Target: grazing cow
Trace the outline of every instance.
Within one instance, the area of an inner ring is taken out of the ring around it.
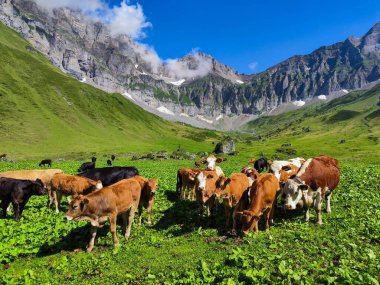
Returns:
[[[283,195],[286,199],[285,205],[285,209],[293,210],[298,207],[304,209],[305,213],[305,221],[309,221],[309,208],[312,207],[316,210],[317,216],[317,224],[322,224],[321,212],[322,202],[325,196],[326,198],[327,206],[326,210],[329,214],[331,211],[330,199],[333,191],[337,186],[340,179],[340,171],[337,160],[327,156],[321,155],[319,156],[305,161],[294,178],[290,179],[283,185],[282,190]]]
[[[250,187],[253,183],[260,175],[256,169],[252,167],[248,166],[246,166],[242,168],[241,173],[243,173],[248,177],[250,185],[249,185]]]
[[[278,180],[273,174],[267,173],[260,176],[253,184],[250,191],[250,195],[251,201],[248,209],[238,213],[238,214],[242,214],[242,232],[247,235],[249,231],[253,229],[256,234],[258,231],[258,222],[263,214],[264,215],[265,223],[265,227],[266,231],[269,231],[269,221],[273,215],[275,199],[279,184]]]
[[[138,181],[132,178],[128,179],[124,179],[112,185],[91,193],[85,196],[81,195],[75,197],[71,203],[68,211],[64,217],[68,220],[88,220],[91,224],[91,238],[87,248],[87,252],[91,252],[94,246],[97,229],[103,227],[104,224],[109,218],[110,222],[110,230],[112,234],[114,246],[118,246],[119,244],[116,233],[116,229],[117,215],[121,214],[123,219],[123,231],[126,238],[130,236],[131,229],[136,209],[138,208],[141,192],[141,187]],[[129,218],[126,216],[129,211]]]
[[[91,162],[96,163],[97,158],[94,156],[91,158]]]
[[[12,203],[15,215],[15,220],[19,221],[25,206],[29,199],[33,195],[43,195],[47,194],[47,189],[39,178],[34,181],[14,179],[10,178],[0,178],[0,196],[1,204],[3,212],[3,218],[6,218],[7,207]]]
[[[89,178],[96,181],[101,180],[102,183],[104,187],[111,185],[123,179],[125,179],[130,178],[134,176],[139,175],[139,171],[136,167],[130,166],[132,167],[114,167],[96,168],[88,170],[85,172],[79,174],[79,176],[81,176]]]
[[[196,166],[200,166],[201,164],[205,164],[207,163],[205,170],[211,171],[215,171],[217,174],[219,176],[224,174],[222,170],[219,166],[216,166],[216,163],[220,163],[227,160],[226,158],[218,158],[213,155],[210,155],[206,158],[204,158],[200,160],[195,163]]]
[[[151,225],[151,210],[154,203],[154,199],[158,182],[158,180],[156,179],[150,179],[148,180],[141,176],[135,176],[132,178],[139,182],[140,185],[142,190],[141,189],[141,194],[138,209],[139,207],[138,218],[138,224],[141,225],[142,219],[142,214],[143,208],[147,208],[148,220],[148,225]]]
[[[107,161],[107,165],[110,166],[112,166],[112,162],[109,158]]]
[[[48,165],[48,167],[51,167],[52,163],[52,160],[50,159],[44,159],[46,160],[42,160],[39,164],[40,168],[42,166]]]
[[[247,199],[242,199],[243,195],[248,197],[248,195],[244,195],[244,192],[248,192],[249,185],[250,183],[248,177],[243,173],[233,173],[229,178],[223,177],[225,176],[220,176],[216,182],[216,189],[215,196],[218,198],[223,198],[223,203],[225,212],[226,222],[226,228],[228,228],[232,212],[232,219],[233,223],[232,227],[232,231],[235,232],[236,228],[236,224],[237,212],[245,209],[246,207]]]
[[[83,163],[77,171],[80,172],[84,172],[88,170],[94,169],[95,167],[95,162],[86,162],[84,163]]]
[[[261,158],[259,159],[254,161],[254,168],[260,173],[269,168],[269,166],[268,162],[266,158]]]
[[[281,173],[280,173],[284,166],[285,167],[290,167],[294,166],[295,167],[300,168],[303,162],[305,162],[305,159],[303,158],[293,158],[295,159],[290,159],[286,161],[274,161],[270,164],[270,168],[269,173],[271,173],[275,175],[278,180],[280,180]]]
[[[202,217],[203,213],[203,205],[206,205],[207,212],[207,216],[214,213],[215,206],[215,197],[214,193],[216,192],[216,182],[219,177],[215,171],[200,171],[197,175],[195,180],[196,182],[195,187],[196,195],[196,199],[200,208],[200,213]]]
[[[202,170],[195,168],[179,168],[177,172],[176,192],[180,199],[185,199],[186,195],[186,191],[188,191],[188,199],[190,199],[190,195],[192,194],[192,200],[194,200],[195,194],[195,179],[196,175]]]
[[[81,194],[85,195],[90,193],[96,190],[103,188],[101,181],[95,181],[88,178],[74,175],[59,174],[55,174],[52,179],[51,184],[51,189],[55,205],[56,210],[57,214],[59,211],[62,195],[68,196],[70,195],[75,196]]]
[[[47,187],[48,191],[48,201],[47,206],[50,207],[53,201],[53,198],[51,194],[51,180],[54,175],[58,173],[62,174],[64,172],[60,169],[48,169],[44,170],[22,170],[14,171],[0,172],[0,177],[4,177],[24,180],[28,180],[35,181],[36,179],[40,179],[45,186]]]
[[[113,153],[113,155],[111,155],[111,159],[113,162],[116,158],[116,157]]]

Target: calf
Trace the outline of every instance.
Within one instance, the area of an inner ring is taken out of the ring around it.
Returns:
[[[95,162],[86,162],[82,164],[77,171],[80,172],[84,172],[88,170],[94,169],[95,167]]]
[[[203,213],[203,205],[205,205],[207,210],[207,216],[214,213],[215,206],[215,197],[214,193],[216,192],[216,182],[219,177],[215,171],[200,171],[196,177],[195,192],[196,190],[196,199],[200,208],[200,213],[202,217]]]
[[[186,196],[186,191],[188,191],[188,199],[190,199],[190,195],[192,194],[192,200],[194,200],[195,194],[195,179],[196,175],[202,170],[195,168],[179,168],[177,172],[176,192],[180,199],[184,199]]]
[[[15,215],[15,220],[19,221],[25,206],[29,199],[33,195],[43,195],[47,194],[47,189],[39,178],[34,181],[14,179],[10,178],[0,178],[0,197],[3,214],[3,217],[6,218],[7,207],[12,203]]]
[[[268,162],[266,158],[261,158],[259,159],[254,161],[254,167],[259,173],[263,172],[263,171],[268,169],[269,165],[268,166]]]
[[[109,158],[107,161],[107,165],[110,166],[112,166],[112,162]]]
[[[139,200],[138,224],[141,225],[143,208],[147,208],[148,220],[148,225],[151,225],[151,209],[154,203],[154,199],[156,191],[158,180],[156,179],[150,179],[148,180],[141,176],[136,176],[132,178],[139,182],[140,185],[142,190],[141,191],[140,202]]]
[[[340,179],[340,171],[337,159],[322,155],[317,157],[309,159],[305,162],[303,164],[294,178],[290,179],[283,185],[282,190],[283,195],[286,199],[285,208],[291,210],[298,208],[303,208],[305,212],[305,221],[309,221],[309,208],[312,207],[316,210],[317,216],[317,224],[322,224],[321,212],[322,202],[325,196],[326,198],[327,206],[326,210],[329,214],[331,211],[330,199],[333,191],[337,186]]]
[[[81,194],[88,194],[103,187],[101,181],[94,181],[88,178],[73,175],[59,174],[55,174],[52,179],[51,184],[51,189],[55,205],[56,210],[57,214],[59,211],[62,195],[68,196],[69,195],[75,196]]]
[[[225,176],[220,176],[216,182],[216,189],[215,196],[218,198],[223,198],[223,203],[225,212],[226,222],[226,228],[228,228],[232,212],[232,219],[233,223],[232,227],[232,231],[235,232],[236,228],[236,224],[237,212],[244,210],[247,202],[246,199],[242,199],[244,192],[248,192],[250,184],[248,177],[242,173],[233,173],[229,178],[223,177]]]
[[[253,229],[256,234],[258,231],[258,222],[263,214],[264,215],[265,223],[265,227],[266,231],[269,231],[269,221],[273,215],[275,199],[276,195],[279,185],[277,178],[272,174],[267,173],[260,176],[253,184],[250,191],[250,195],[251,201],[248,209],[238,213],[242,215],[242,232],[247,235],[249,231]]]
[[[125,179],[133,177],[140,174],[137,168],[132,166],[133,167],[114,167],[96,168],[88,170],[85,172],[79,174],[79,176],[81,176],[89,178],[93,180],[101,180],[104,187],[111,185],[123,179]]]
[[[60,169],[49,169],[45,170],[22,170],[14,171],[0,172],[0,177],[4,177],[25,180],[29,180],[33,181],[37,179],[40,179],[45,186],[47,187],[48,193],[48,201],[47,206],[50,207],[53,201],[53,198],[51,192],[51,180],[54,175],[58,173],[62,173],[64,172]]]
[[[123,219],[123,231],[125,237],[129,237],[136,209],[138,208],[141,192],[141,186],[139,182],[132,178],[128,179],[124,179],[112,185],[91,193],[85,196],[81,195],[75,197],[71,203],[68,211],[64,217],[68,220],[86,220],[90,222],[92,226],[91,231],[91,238],[87,248],[87,252],[91,252],[94,246],[97,229],[103,227],[104,224],[109,218],[110,222],[110,230],[112,234],[114,246],[118,246],[119,242],[116,233],[117,214],[121,214]],[[129,217],[126,216],[129,210]],[[128,227],[127,224],[127,217],[128,219]]]
[[[51,159],[44,159],[46,160],[42,160],[39,164],[40,168],[42,166],[48,165],[48,167],[51,167],[52,161]]]

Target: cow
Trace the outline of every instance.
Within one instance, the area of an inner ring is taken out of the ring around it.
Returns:
[[[270,165],[269,173],[273,173],[280,182],[281,170],[285,170],[293,166],[299,168],[300,168],[303,162],[305,162],[305,159],[301,157],[297,158],[295,158],[284,161],[273,161]]]
[[[204,158],[200,160],[195,163],[196,166],[200,166],[201,164],[205,164],[207,163],[205,170],[211,171],[215,171],[217,174],[219,176],[224,174],[222,170],[219,166],[216,165],[216,163],[220,163],[227,160],[226,158],[218,158],[213,155],[210,155],[206,158]]]
[[[274,206],[276,194],[279,186],[278,180],[273,174],[267,173],[262,175],[252,184],[250,191],[250,197],[251,201],[248,209],[237,213],[238,214],[242,215],[242,230],[243,234],[248,234],[249,231],[253,229],[256,234],[258,231],[258,222],[263,214],[264,215],[265,225],[266,231],[269,231],[269,221],[273,215],[274,211]]]
[[[91,224],[91,238],[87,248],[87,252],[91,252],[94,246],[97,229],[103,227],[104,224],[109,218],[110,222],[110,229],[113,239],[114,246],[118,246],[119,242],[116,233],[116,228],[117,216],[121,213],[123,220],[123,231],[125,238],[129,237],[131,232],[131,228],[136,210],[138,208],[141,194],[141,186],[139,182],[133,178],[124,179],[110,186],[101,189],[84,196],[82,195],[76,196],[70,204],[69,209],[65,216],[68,221],[73,220],[88,220]],[[126,215],[129,211],[129,217]]]
[[[52,160],[50,159],[44,159],[46,160],[42,160],[39,164],[39,168],[40,167],[47,165],[49,166],[47,167],[51,167],[52,163]]]
[[[216,208],[215,200],[216,201],[214,193],[216,192],[216,182],[219,177],[215,171],[200,171],[195,178],[195,182],[196,200],[199,206],[201,217],[203,214],[203,205],[205,205],[207,212],[206,211],[207,216],[213,215]]]
[[[192,200],[194,200],[195,196],[195,178],[196,176],[201,170],[197,168],[179,168],[177,172],[176,192],[180,199],[185,199],[186,195],[186,191],[188,191],[188,199],[190,199],[190,195],[192,194]]]
[[[261,158],[259,159],[254,161],[254,168],[260,173],[269,168],[269,166],[268,162],[266,158]]]
[[[228,229],[232,212],[232,219],[233,223],[232,228],[232,232],[234,233],[236,229],[236,221],[237,217],[236,213],[245,209],[246,207],[247,199],[242,199],[242,197],[248,195],[244,195],[244,192],[248,192],[248,189],[250,186],[249,178],[243,173],[232,173],[230,177],[228,178],[221,176],[217,179],[216,184],[216,189],[215,196],[218,198],[222,198],[225,212],[226,224],[226,229]]]
[[[111,185],[123,179],[125,179],[130,178],[134,176],[139,175],[139,171],[136,167],[130,166],[132,167],[113,167],[97,168],[91,169],[79,174],[79,176],[81,176],[89,178],[96,181],[101,180],[102,183],[104,188],[105,187]]]
[[[135,176],[132,178],[139,182],[140,185],[142,190],[141,189],[141,194],[138,209],[139,209],[138,214],[138,225],[141,225],[142,221],[142,214],[143,208],[147,208],[148,221],[148,225],[151,225],[151,210],[154,203],[154,199],[155,197],[158,180],[156,179],[149,179],[149,180],[141,176]]]
[[[55,174],[51,181],[51,188],[52,194],[54,201],[57,214],[59,211],[62,195],[68,196],[70,195],[74,196],[81,194],[88,194],[96,190],[103,188],[102,182],[100,180],[96,181],[92,180],[88,178],[74,175],[59,174]]]
[[[248,177],[250,185],[249,185],[250,187],[253,183],[260,175],[256,169],[250,166],[246,166],[242,168],[241,173],[245,174]]]
[[[97,158],[94,156],[91,158],[91,162],[96,163]]]
[[[88,170],[94,169],[95,167],[95,162],[86,162],[82,164],[77,171],[80,172],[84,172]]]
[[[339,183],[340,177],[340,171],[338,163],[336,159],[323,155],[320,156],[308,159],[303,164],[297,173],[296,176],[288,180],[282,187],[282,193],[285,198],[285,209],[292,210],[299,208],[303,208],[305,221],[309,221],[309,208],[313,207],[316,210],[317,216],[316,224],[322,224],[321,210],[323,198],[326,198],[326,212],[331,214],[331,197],[332,193]]]
[[[112,162],[109,158],[107,161],[107,166],[112,166]]]
[[[47,194],[47,189],[39,178],[34,181],[14,179],[12,178],[6,178],[2,177],[4,178],[0,178],[0,195],[1,205],[3,213],[3,218],[6,218],[7,207],[12,203],[16,220],[18,223],[20,219],[25,206],[29,199],[33,195],[43,195]]]
[[[63,174],[63,170],[59,169],[48,169],[44,170],[22,170],[14,171],[0,172],[0,177],[4,177],[24,180],[28,180],[35,181],[36,179],[40,179],[45,186],[47,187],[48,193],[48,200],[47,207],[50,207],[53,201],[53,198],[51,194],[51,180],[54,175],[58,173]]]
[[[111,155],[111,159],[113,162],[116,158],[116,157],[113,153],[113,155]]]

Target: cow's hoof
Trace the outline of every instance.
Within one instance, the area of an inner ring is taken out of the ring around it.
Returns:
[[[114,243],[114,247],[118,247],[119,245],[119,243]]]
[[[59,213],[59,210],[55,210],[56,213]]]
[[[321,225],[324,223],[320,220],[316,222],[316,224]]]
[[[88,253],[90,253],[91,252],[93,248],[87,248],[86,251]]]
[[[147,226],[152,226],[152,223],[150,222],[146,223],[149,225]]]

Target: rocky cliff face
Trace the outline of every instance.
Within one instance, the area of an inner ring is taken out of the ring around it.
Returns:
[[[165,116],[173,116],[171,112],[199,118],[206,123],[216,123],[222,114],[227,115],[258,114],[271,111],[281,104],[300,100],[305,101],[322,94],[326,95],[339,90],[360,88],[369,83],[380,79],[380,23],[375,25],[367,34],[360,38],[349,38],[343,42],[320,48],[308,55],[293,57],[257,75],[245,76],[237,74],[233,69],[220,63],[210,56],[200,53],[190,54],[177,61],[163,62],[155,54],[126,36],[112,37],[108,29],[104,24],[91,21],[83,16],[81,12],[65,8],[55,10],[51,13],[40,9],[32,0],[0,0],[0,20],[17,31],[37,49],[46,55],[55,65],[79,80],[111,92],[120,92],[130,99],[155,111],[164,105]]]

